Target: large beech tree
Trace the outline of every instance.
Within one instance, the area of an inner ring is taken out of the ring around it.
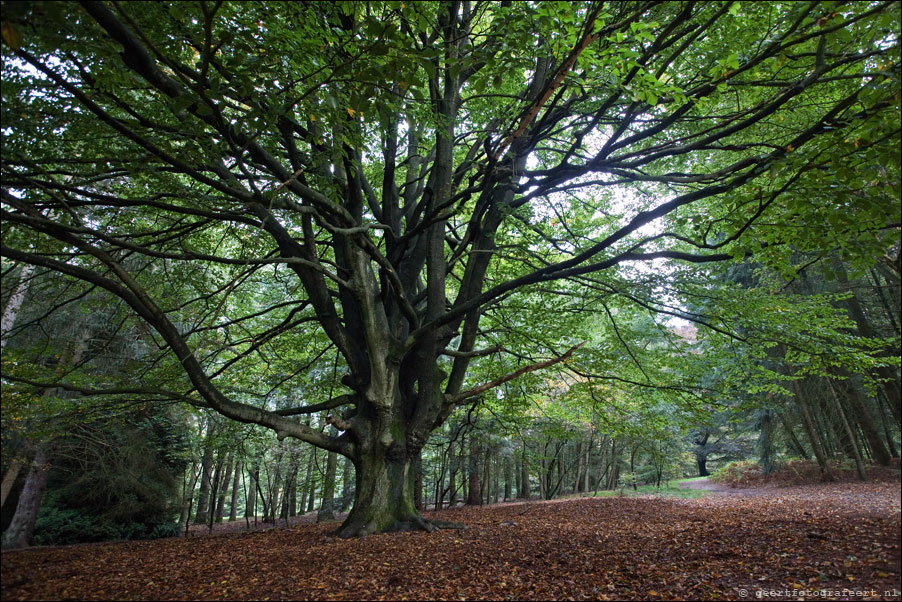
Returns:
[[[892,2],[381,2],[253,3],[194,2],[3,3],[2,252],[6,266],[25,264],[103,289],[141,319],[181,372],[181,381],[117,383],[68,383],[86,395],[158,395],[180,398],[348,457],[356,468],[355,503],[339,534],[349,536],[402,528],[434,529],[414,508],[414,464],[428,436],[457,408],[515,377],[575,357],[576,341],[527,355],[516,370],[475,380],[467,375],[472,363],[501,349],[486,342],[480,316],[554,280],[640,300],[616,274],[622,265],[654,262],[664,279],[674,266],[754,256],[777,262],[791,246],[811,251],[851,240],[885,250],[884,231],[898,220],[898,171],[884,169],[899,159],[899,4]],[[294,396],[308,357],[323,358],[342,379],[325,402],[318,393],[277,405]],[[276,385],[254,377],[268,361],[287,367]],[[308,427],[310,413],[331,409],[329,432]]]

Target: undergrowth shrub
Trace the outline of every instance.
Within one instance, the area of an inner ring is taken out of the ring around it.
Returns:
[[[758,464],[753,461],[743,461],[733,462],[716,471],[710,478],[715,482],[732,487],[751,487],[767,485],[778,486],[797,485],[827,481],[858,481],[854,460],[848,459],[828,460],[826,474],[822,473],[818,464],[814,460],[795,459],[788,462],[775,471],[767,475],[763,474]],[[865,466],[868,479],[883,481],[894,481],[900,479],[899,459],[895,458],[889,467],[883,467],[872,464]]]
[[[36,522],[34,538],[37,545],[61,545],[127,539],[151,539],[175,536],[181,532],[177,522],[154,522],[143,523],[132,521],[112,521],[105,517],[92,514],[76,509],[61,508],[44,503]]]
[[[733,487],[737,487],[741,484],[758,480],[762,474],[761,468],[756,462],[746,460],[731,462],[718,470],[709,478],[715,482]]]

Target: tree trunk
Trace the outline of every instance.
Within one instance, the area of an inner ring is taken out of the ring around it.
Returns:
[[[844,381],[838,382],[832,386],[845,394],[850,403],[853,417],[860,427],[870,448],[874,461],[883,466],[889,466],[891,459],[891,455],[877,429],[868,408],[866,399],[854,382],[850,378]]]
[[[896,372],[893,368],[883,366],[875,370],[877,377],[882,380],[884,394],[891,402],[895,400],[895,414],[898,422],[899,416],[899,406],[902,395],[900,391],[899,379]],[[877,337],[877,333],[870,324],[863,308],[857,297],[853,294],[846,302],[850,315],[856,324],[860,335],[866,338],[873,339]],[[876,461],[884,466],[889,464],[889,453],[885,448],[881,449],[882,443],[875,448],[872,438],[877,432],[873,429],[873,434],[869,434],[868,428],[862,423],[862,429],[870,444]],[[834,263],[834,269],[839,283],[846,289],[850,289],[847,275],[843,263],[836,259]],[[861,402],[852,400],[855,413],[859,415]],[[852,395],[861,395],[857,391]],[[855,386],[850,382],[850,387]]]
[[[482,486],[482,490],[480,493],[480,498],[485,500],[486,505],[492,505],[492,482],[491,459],[492,454],[490,449],[486,446],[483,457],[484,463]]]
[[[619,458],[620,449],[616,446],[616,440],[612,439],[611,445],[610,466],[611,467],[606,484],[606,489],[611,490],[615,489],[619,480],[620,467]]]
[[[576,473],[573,478],[573,493],[579,493],[582,487],[583,481],[583,472],[586,468],[583,463],[585,459],[583,455],[583,441],[576,441]]]
[[[312,500],[314,484],[313,483],[313,470],[315,462],[315,454],[316,448],[311,447],[307,462],[305,478],[301,494],[300,509],[301,513],[309,512],[311,508],[308,508],[308,497]]]
[[[229,518],[229,522],[237,520],[237,505],[240,479],[242,467],[241,461],[240,460],[235,463],[234,472],[234,479],[232,487],[230,507]]]
[[[297,515],[297,484],[300,458],[293,447],[290,453],[290,458],[288,472],[288,477],[286,481],[286,490],[283,499],[281,518],[286,520]]]
[[[759,438],[758,442],[759,452],[759,461],[763,474],[771,474],[776,468],[775,464],[773,444],[773,421],[772,412],[768,407],[761,410],[759,418]]]
[[[291,485],[289,491],[285,504],[288,510],[282,511],[286,513],[286,517],[293,517],[297,516],[297,475],[295,474],[291,481]]]
[[[704,477],[711,476],[706,466],[707,459],[706,454],[696,453],[696,460],[698,471],[698,477]]]
[[[455,444],[452,442],[449,446],[449,472],[447,489],[449,493],[449,507],[453,507],[456,506],[457,500],[457,477],[459,460]]]
[[[268,521],[270,511],[268,505],[268,501],[266,496],[262,489],[260,478],[260,468],[259,464],[254,467],[254,484],[256,488],[257,495],[255,499],[259,499],[263,507],[263,521],[264,523]],[[255,525],[256,523],[256,503],[254,507]]]
[[[230,482],[233,466],[233,455],[231,452],[228,456],[224,475],[221,481],[220,489],[215,512],[215,521],[221,523],[223,519],[225,500]]]
[[[468,467],[468,493],[466,503],[468,505],[481,505],[482,501],[480,480],[479,473],[479,445],[475,437],[471,437],[469,446]]]
[[[248,518],[253,517],[256,524],[256,492],[257,490],[255,473],[259,470],[256,466],[252,466],[252,468],[248,470],[248,476],[252,481],[250,488],[246,495],[245,508],[245,517]]]
[[[322,499],[320,508],[317,515],[317,522],[322,522],[335,520],[334,503],[335,484],[337,469],[337,454],[334,452],[329,452],[327,458],[327,463],[322,490]]]
[[[432,529],[420,516],[415,506],[415,458],[398,454],[385,454],[381,456],[371,454],[357,458],[354,463],[355,471],[355,498],[353,508],[337,533],[341,537],[355,537],[379,532]]]
[[[194,522],[197,524],[205,524],[207,519],[209,507],[209,495],[213,465],[213,448],[209,441],[205,447],[202,461],[202,469],[201,482],[197,506],[197,511]]]
[[[341,511],[346,512],[351,507],[354,497],[353,479],[354,473],[354,469],[352,461],[348,458],[345,458],[343,467],[341,505]]]
[[[36,519],[46,487],[50,468],[50,453],[46,444],[39,444],[29,471],[23,490],[20,495],[12,521],[4,536],[3,547],[9,549],[29,546],[33,544],[33,536]]]
[[[831,394],[842,422],[844,429],[850,440],[853,450],[854,458],[858,475],[861,481],[866,481],[866,475],[862,459],[851,427],[835,389],[832,384],[831,379],[827,379]]]
[[[211,488],[209,509],[207,516],[208,532],[212,532],[213,525],[216,512],[217,500],[218,495],[221,484],[221,476],[223,465],[223,459],[221,456],[217,462],[214,473]]]
[[[789,439],[791,446],[795,452],[800,457],[806,460],[810,460],[810,456],[807,452],[795,433],[784,412],[779,414],[779,415],[780,420]]]
[[[810,443],[821,472],[822,478],[826,479],[829,478],[826,457],[819,434],[812,415],[810,407],[801,385],[798,381],[793,381],[792,384],[797,404],[802,412],[804,426]]]
[[[503,460],[504,462],[504,500],[508,501],[512,498],[513,476],[513,460],[509,455],[505,455]]]
[[[423,511],[424,507],[424,484],[422,462],[422,457],[419,455],[414,463],[415,476],[414,474],[415,484],[414,486],[415,506],[419,512]]]
[[[0,319],[0,349],[5,346],[10,332],[15,324],[20,309],[23,303],[28,290],[31,276],[35,268],[31,265],[25,265],[20,272],[17,286],[9,298],[6,306]]]
[[[0,489],[0,508],[5,505],[9,494],[11,491],[16,480],[25,464],[21,456],[17,454],[10,462],[9,468],[7,470],[4,474],[2,482],[2,489]]]
[[[520,479],[520,486],[518,496],[523,499],[529,499],[531,491],[530,485],[528,465],[526,455],[526,445],[524,441],[521,455],[520,472],[521,472]]]

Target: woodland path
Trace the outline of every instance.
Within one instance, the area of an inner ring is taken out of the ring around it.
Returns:
[[[705,478],[678,482],[678,487],[685,489],[698,490],[705,491],[717,494],[736,495],[772,495],[780,491],[779,489],[773,488],[756,487],[746,488],[734,488],[717,483],[706,477]]]

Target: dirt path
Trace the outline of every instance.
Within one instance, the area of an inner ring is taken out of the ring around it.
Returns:
[[[763,495],[772,494],[774,490],[762,488],[753,488],[741,489],[728,487],[714,482],[707,478],[679,482],[678,487],[685,489],[708,491],[713,493],[733,495]]]

